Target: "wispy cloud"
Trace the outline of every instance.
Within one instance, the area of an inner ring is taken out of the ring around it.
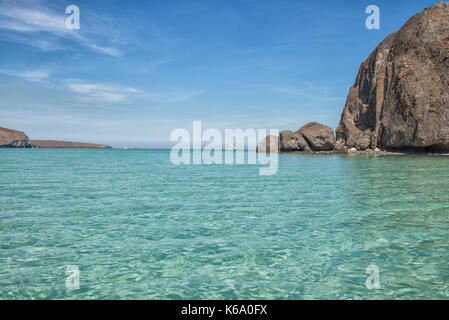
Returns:
[[[57,12],[47,6],[44,2],[36,1],[10,1],[6,0],[0,3],[0,29],[6,30],[15,34],[2,34],[2,38],[10,41],[14,41],[36,47],[44,51],[60,49],[64,48],[58,41],[62,39],[74,41],[92,50],[102,54],[118,57],[123,54],[118,48],[100,45],[95,40],[95,35],[79,30],[70,30],[66,28],[65,23],[66,16],[65,11]],[[94,30],[103,38],[107,39],[111,32],[106,30],[102,30],[97,26]]]
[[[95,44],[86,42],[85,44],[96,52],[111,56],[118,57],[122,56],[122,52],[119,49],[110,47],[104,47],[96,45]]]
[[[311,100],[320,101],[338,101],[342,99],[343,99],[343,97],[339,97],[327,96],[325,92],[320,92],[315,90],[311,90],[306,88],[300,87],[282,87],[276,86],[271,88],[274,92],[287,94],[292,95],[300,96]]]
[[[250,88],[279,94],[295,96],[308,100],[315,101],[340,101],[345,99],[345,97],[334,96],[329,93],[333,91],[333,88],[321,85],[317,85],[307,81],[301,81],[297,86],[287,85],[265,84],[252,84],[236,82],[236,84]]]
[[[150,72],[161,66],[179,61],[183,59],[190,54],[185,54],[183,55],[177,56],[170,58],[166,58],[156,59],[152,61],[148,61],[148,63],[146,63],[144,67],[140,68],[139,71],[146,73]]]
[[[12,111],[8,110],[0,110],[0,117],[4,121],[8,123],[22,125],[32,125],[53,126],[56,124],[61,125],[81,125],[85,127],[92,126],[113,126],[119,124],[115,121],[96,118],[79,115],[75,115],[63,113],[57,108],[51,109],[51,114],[43,114],[41,110],[16,110]]]
[[[0,69],[0,74],[9,76],[18,77],[22,78],[26,80],[36,82],[40,81],[49,77],[48,73],[44,71],[25,71],[21,72],[10,70]]]
[[[73,91],[82,95],[79,97],[80,101],[88,102],[89,101],[95,101],[95,100],[113,103],[121,103],[125,102],[131,98],[130,95],[135,94],[141,92],[137,89],[131,88],[125,88],[117,86],[106,85],[102,84],[78,83],[69,84],[69,89]]]
[[[309,82],[303,81],[299,86],[271,85],[264,84],[262,85],[258,84],[254,85],[248,85],[251,87],[262,89],[276,93],[301,97],[305,99],[316,101],[339,101],[345,98],[343,97],[333,96],[329,95],[330,88],[323,86],[318,86],[313,84]]]
[[[171,92],[155,93],[146,93],[142,96],[150,101],[161,103],[172,103],[186,101],[190,100],[198,95],[202,92],[198,91],[189,92],[175,91],[169,91]]]
[[[79,94],[79,100],[82,102],[92,102],[96,101],[114,103],[130,103],[136,100],[142,100],[151,102],[166,103],[171,103],[185,101],[189,100],[201,93],[199,91],[191,92],[175,91],[159,93],[150,92],[146,92],[140,89],[115,85],[96,83],[75,82],[77,83],[69,83],[68,87],[71,91]]]

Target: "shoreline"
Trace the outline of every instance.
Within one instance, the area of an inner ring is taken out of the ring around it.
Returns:
[[[335,151],[295,151],[287,152],[281,151],[275,153],[282,155],[338,155],[361,156],[405,156],[409,155],[424,156],[449,156],[449,153],[445,152],[430,152],[408,151],[394,151],[390,150],[386,151],[382,151],[366,150],[362,151],[358,150],[354,151],[341,152]],[[26,148],[0,147],[0,149],[45,149],[62,150],[66,149],[73,150],[87,149],[106,150],[120,150],[124,151],[149,150],[161,151],[163,150],[170,151],[172,148],[130,148],[126,149],[121,147],[113,147],[109,146],[105,147],[37,147],[33,146]],[[255,150],[244,149],[242,150],[229,150],[223,149],[222,152],[227,152],[231,151],[233,152],[242,151],[246,152]],[[195,149],[190,149],[190,151],[205,151],[206,149],[197,150]]]
[[[362,155],[389,156],[400,156],[413,155],[436,156],[449,156],[449,153],[422,152],[402,151],[376,151],[372,150],[368,151],[360,151],[355,151],[342,152],[330,151],[305,151],[283,152],[279,152],[279,154],[284,154],[307,155],[313,154],[320,155],[351,155],[353,156]]]

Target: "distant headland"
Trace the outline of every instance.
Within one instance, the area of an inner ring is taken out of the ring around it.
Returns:
[[[99,144],[86,143],[76,142],[58,141],[46,140],[32,140],[31,139],[30,144],[32,148],[83,148],[104,149],[108,149],[112,148],[111,146]]]
[[[109,149],[112,147],[107,145],[87,143],[75,142],[58,141],[48,140],[30,140],[27,135],[23,132],[1,127],[0,128],[0,148],[79,148],[102,149]]]

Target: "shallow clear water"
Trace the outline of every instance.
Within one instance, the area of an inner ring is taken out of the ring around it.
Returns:
[[[168,150],[86,150],[0,149],[0,299],[32,298],[37,299],[132,299],[364,299],[449,298],[449,158],[433,156],[382,156],[280,155],[278,173],[273,176],[259,176],[258,167],[245,165],[171,165]],[[372,263],[380,269],[380,290],[368,290],[365,285],[366,269]],[[80,289],[71,291],[66,288],[66,269],[69,264],[79,266]]]

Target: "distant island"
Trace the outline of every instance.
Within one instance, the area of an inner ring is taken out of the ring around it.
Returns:
[[[30,140],[27,135],[23,132],[1,127],[0,128],[0,148],[79,148],[102,149],[109,149],[113,147],[107,145],[87,143],[75,142],[58,141],[48,140]]]
[[[48,140],[32,140],[31,139],[30,144],[32,148],[85,148],[104,149],[108,149],[112,148],[111,146],[99,144],[86,143],[76,142],[56,141]]]

